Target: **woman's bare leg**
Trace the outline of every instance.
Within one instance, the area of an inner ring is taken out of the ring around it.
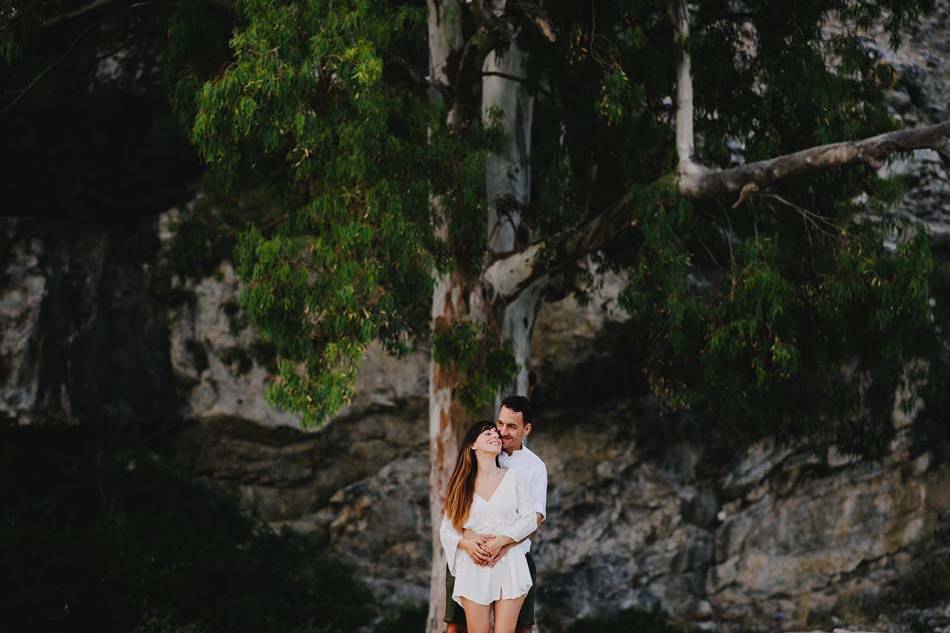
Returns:
[[[511,599],[500,600],[493,603],[494,613],[495,618],[494,625],[494,633],[515,633],[518,618],[523,603],[527,594]]]
[[[468,633],[489,633],[489,629],[490,605],[483,605],[472,601],[464,597],[460,597],[466,617]]]

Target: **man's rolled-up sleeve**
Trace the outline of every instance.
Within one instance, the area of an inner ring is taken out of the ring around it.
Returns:
[[[532,475],[530,483],[530,492],[535,512],[540,514],[546,518],[546,496],[548,479],[546,467],[542,463]]]

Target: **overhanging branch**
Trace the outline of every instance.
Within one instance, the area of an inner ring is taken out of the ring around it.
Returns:
[[[746,186],[753,185],[760,190],[785,178],[813,171],[862,163],[877,169],[890,154],[918,149],[933,149],[938,152],[950,142],[950,121],[942,123],[908,130],[891,132],[860,140],[835,143],[804,149],[797,152],[728,169],[716,170],[696,170],[678,175],[677,184],[679,192],[686,197],[694,199],[705,199],[737,194]]]
[[[620,233],[634,224],[627,209],[633,196],[628,193],[608,209],[587,221],[578,228],[566,229],[542,241],[535,242],[518,251],[507,254],[492,261],[483,274],[484,279],[493,289],[496,297],[509,302],[543,276],[552,274],[605,246]]]
[[[130,0],[94,0],[94,1],[80,7],[70,12],[52,17],[46,20],[43,24],[44,29],[65,21],[71,20],[106,7],[116,7],[120,9],[134,8],[150,4],[176,4],[175,0],[169,0],[161,2],[133,2]],[[205,0],[206,4],[232,12],[234,8],[232,0]]]
[[[914,129],[886,133],[865,139],[824,145],[729,169],[709,169],[694,161],[693,98],[688,38],[690,26],[688,0],[677,0],[671,13],[676,41],[681,50],[677,73],[676,145],[678,160],[674,182],[680,195],[693,199],[707,199],[743,193],[739,203],[757,191],[788,177],[813,171],[862,163],[878,168],[884,159],[894,153],[928,148],[950,158],[950,121]],[[485,270],[484,279],[493,289],[498,298],[511,301],[538,279],[574,263],[583,257],[604,247],[636,222],[627,209],[633,197],[628,193],[615,204],[577,229],[567,229],[544,241],[532,243],[522,250],[494,259]]]
[[[676,0],[671,12],[675,44],[681,49],[676,78],[676,109],[675,128],[678,163],[676,171],[678,191],[684,196],[695,199],[711,198],[740,194],[738,205],[752,193],[784,178],[811,171],[862,163],[878,168],[885,157],[897,152],[926,148],[950,153],[950,122],[909,130],[887,133],[862,140],[829,144],[806,149],[790,154],[729,169],[709,169],[694,161],[694,113],[691,62],[688,46],[690,27],[688,0]]]
[[[679,194],[692,199],[706,199],[736,194],[746,187],[754,186],[758,190],[793,175],[863,162],[876,166],[891,153],[927,148],[939,151],[950,144],[950,122],[913,129],[887,133],[861,140],[819,146],[764,161],[725,170],[704,170],[698,173],[678,174],[676,182]],[[553,273],[606,246],[636,222],[628,209],[633,197],[629,192],[607,210],[589,220],[579,228],[564,230],[543,241],[533,243],[523,249],[492,261],[484,273],[485,281],[490,284],[499,298],[509,301],[543,275]]]

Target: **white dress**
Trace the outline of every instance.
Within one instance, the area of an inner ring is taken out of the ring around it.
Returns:
[[[455,578],[452,599],[461,604],[460,597],[464,597],[477,603],[487,605],[497,600],[515,598],[527,593],[532,583],[525,555],[530,547],[527,542],[517,543],[536,530],[536,517],[527,482],[514,471],[508,470],[490,499],[486,500],[474,493],[472,507],[464,527],[480,534],[505,535],[517,542],[493,567],[477,566],[466,551],[457,548],[462,537],[445,514],[440,529],[440,537],[450,572]]]

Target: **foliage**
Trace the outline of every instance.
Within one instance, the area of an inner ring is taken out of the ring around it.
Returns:
[[[864,168],[815,173],[783,183],[732,211],[729,201],[685,202],[665,185],[662,172],[673,168],[668,113],[661,103],[672,92],[670,62],[650,57],[659,49],[670,59],[671,33],[664,3],[643,2],[597,15],[597,24],[623,23],[622,37],[596,36],[575,22],[568,53],[557,64],[559,78],[590,81],[590,66],[596,66],[608,93],[627,83],[620,110],[593,106],[575,120],[577,140],[593,132],[593,142],[579,140],[560,152],[582,167],[573,179],[563,175],[563,158],[555,167],[555,185],[576,182],[570,201],[609,193],[591,212],[629,193],[636,229],[605,252],[600,264],[626,272],[630,284],[620,298],[646,342],[646,381],[668,406],[698,409],[726,432],[737,450],[768,436],[785,442],[805,437],[868,456],[880,455],[893,433],[890,420],[895,386],[908,378],[903,369],[916,357],[933,357],[940,348],[931,308],[933,259],[925,236],[893,220],[890,206],[900,198],[903,182],[882,180]],[[757,160],[834,140],[858,138],[893,127],[880,98],[890,71],[860,40],[858,28],[886,17],[891,33],[931,3],[912,3],[897,7],[852,2],[844,12],[843,33],[830,39],[822,36],[821,25],[834,2],[814,2],[804,6],[762,2],[700,3],[688,47],[692,54],[700,162],[725,166],[736,160]],[[607,157],[624,172],[601,175]],[[868,217],[863,192],[878,220]],[[580,177],[597,167],[593,181]],[[566,111],[569,139],[573,112]],[[587,72],[571,71],[586,62]],[[586,182],[590,192],[576,192]]]
[[[365,346],[375,338],[396,354],[407,350],[407,341],[425,334],[434,268],[466,263],[465,251],[484,243],[484,213],[471,211],[484,205],[480,193],[486,135],[476,129],[471,137],[455,138],[445,130],[444,113],[390,68],[394,54],[425,44],[424,14],[418,6],[389,6],[361,0],[340,5],[319,1],[281,5],[267,2],[242,2],[239,28],[231,41],[235,60],[200,91],[192,138],[216,175],[235,188],[266,187],[266,181],[281,183],[266,194],[274,221],[270,226],[258,220],[239,235],[235,254],[241,276],[247,283],[240,305],[278,352],[278,377],[266,388],[269,402],[302,412],[306,423],[318,424],[351,397],[355,368]],[[445,201],[447,234],[444,243],[432,236],[430,198],[435,192]],[[460,219],[471,216],[473,228]]]
[[[326,555],[313,539],[289,533],[277,535],[242,512],[235,501],[182,476],[169,462],[151,451],[114,443],[116,438],[99,438],[77,429],[11,429],[4,431],[0,451],[0,492],[4,500],[4,514],[0,526],[0,567],[6,589],[0,601],[6,627],[42,632],[82,630],[196,633],[285,631],[312,632],[351,631],[372,616],[360,597],[367,591],[340,562]]]
[[[690,207],[673,194],[646,191],[637,196],[642,239],[630,284],[621,296],[621,304],[652,336],[655,361],[648,376],[654,392],[662,394],[667,405],[701,409],[715,417],[740,449],[767,436],[784,442],[807,437],[821,444],[835,444],[844,451],[871,456],[881,455],[892,435],[890,413],[894,405],[894,385],[920,378],[903,373],[914,358],[926,357],[934,340],[930,285],[927,280],[934,266],[926,233],[908,231],[893,252],[881,252],[879,234],[854,226],[819,236],[807,251],[794,252],[784,245],[796,237],[791,229],[774,230],[780,219],[763,214],[753,235],[729,245],[722,257],[731,267],[723,283],[703,290],[696,278],[710,273],[698,268],[686,244],[690,239],[703,240],[690,225]],[[776,407],[775,403],[796,403],[795,407]]]
[[[480,332],[473,324],[465,322],[443,327],[436,327],[432,340],[432,355],[434,360],[459,375],[458,399],[473,412],[492,403],[496,394],[512,381],[518,370],[517,363],[509,348],[501,343],[493,340],[484,332]]]
[[[660,614],[633,608],[629,608],[611,616],[588,618],[580,619],[567,629],[565,633],[619,633],[633,631],[640,633],[687,633],[693,629],[679,627],[671,624]]]
[[[687,203],[672,190],[675,66],[682,46],[692,54],[698,161],[713,167],[758,160],[826,142],[864,137],[895,128],[881,97],[899,75],[863,38],[863,30],[880,27],[894,40],[934,1],[856,0],[715,0],[693,4],[691,36],[674,45],[669,0],[575,2],[556,0],[543,4],[559,35],[553,44],[540,36],[532,21],[515,16],[520,46],[531,54],[524,82],[537,96],[531,140],[532,202],[519,210],[533,240],[564,236],[629,194],[631,226],[592,258],[600,269],[620,271],[631,283],[621,298],[644,342],[637,347],[647,385],[671,407],[692,408],[729,433],[738,449],[766,436],[786,441],[807,437],[867,456],[879,455],[893,433],[889,417],[897,384],[915,379],[904,371],[915,358],[927,359],[931,378],[947,375],[943,298],[931,307],[942,278],[926,241],[891,211],[906,183],[882,179],[866,167],[829,170],[784,181],[733,209],[731,199]],[[108,27],[79,37],[74,64],[58,66],[26,98],[31,106],[59,107],[56,88],[81,67],[100,93],[118,83],[104,80],[94,61],[116,46],[145,69],[152,95],[160,87],[175,116],[162,109],[161,130],[181,122],[208,168],[202,180],[209,197],[183,217],[174,259],[181,271],[203,271],[231,248],[246,288],[240,306],[274,349],[276,374],[267,399],[318,425],[352,396],[355,367],[367,343],[377,339],[397,355],[428,335],[433,277],[450,270],[468,280],[477,279],[485,262],[488,212],[484,187],[484,160],[500,141],[496,126],[480,124],[479,73],[463,68],[441,92],[424,84],[427,38],[424,4],[373,0],[241,1],[230,11],[200,0],[161,3],[164,8],[92,12],[51,23],[69,4],[0,2],[0,47],[6,86],[28,85],[34,69],[56,60],[63,48],[49,47],[103,19]],[[497,335],[464,326],[437,334],[433,351],[469,379],[461,394],[470,405],[485,401],[512,367]],[[41,127],[19,106],[8,127],[16,147],[35,146]],[[584,299],[588,272],[579,264],[560,262],[557,283]],[[463,11],[462,34],[480,51],[489,39]],[[443,101],[456,107],[451,129]],[[834,15],[838,29],[824,29]]]
[[[388,614],[377,624],[373,628],[374,633],[407,633],[421,631],[425,629],[429,606],[425,603],[401,603],[392,612]]]
[[[646,381],[670,406],[700,409],[729,433],[739,449],[766,436],[788,441],[805,436],[868,456],[880,455],[893,431],[887,414],[907,362],[934,349],[929,284],[932,261],[925,239],[887,218],[902,188],[862,168],[831,171],[791,180],[731,211],[721,201],[688,203],[675,193],[668,176],[675,163],[669,105],[676,59],[666,1],[546,5],[562,36],[551,46],[526,27],[521,44],[532,52],[527,83],[538,86],[537,130],[533,135],[534,202],[520,212],[539,240],[577,225],[629,193],[633,229],[596,256],[599,265],[624,272],[631,282],[621,301],[646,337]],[[431,276],[436,268],[477,269],[483,259],[486,210],[478,183],[490,136],[472,119],[461,134],[445,129],[443,112],[430,104],[392,60],[424,57],[419,8],[352,0],[344,9],[315,0],[299,5],[244,3],[230,67],[202,88],[193,139],[217,172],[233,178],[250,172],[280,174],[282,222],[272,231],[249,228],[237,250],[242,276],[250,284],[241,304],[278,349],[279,376],[267,392],[272,402],[302,411],[309,422],[319,422],[348,399],[361,350],[376,337],[396,351],[425,333]],[[865,136],[894,127],[880,98],[893,74],[860,40],[860,29],[881,22],[892,36],[930,4],[815,1],[802,6],[750,0],[739,4],[701,3],[688,47],[693,56],[700,160],[714,164],[759,159],[834,140]],[[435,332],[433,356],[466,378],[459,397],[471,407],[487,400],[512,368],[504,351],[470,323]],[[820,27],[833,10],[840,10],[842,30],[831,38]],[[859,196],[866,193],[883,222],[867,221]],[[434,196],[446,218],[431,213]],[[898,245],[892,253],[882,246],[886,237]]]

